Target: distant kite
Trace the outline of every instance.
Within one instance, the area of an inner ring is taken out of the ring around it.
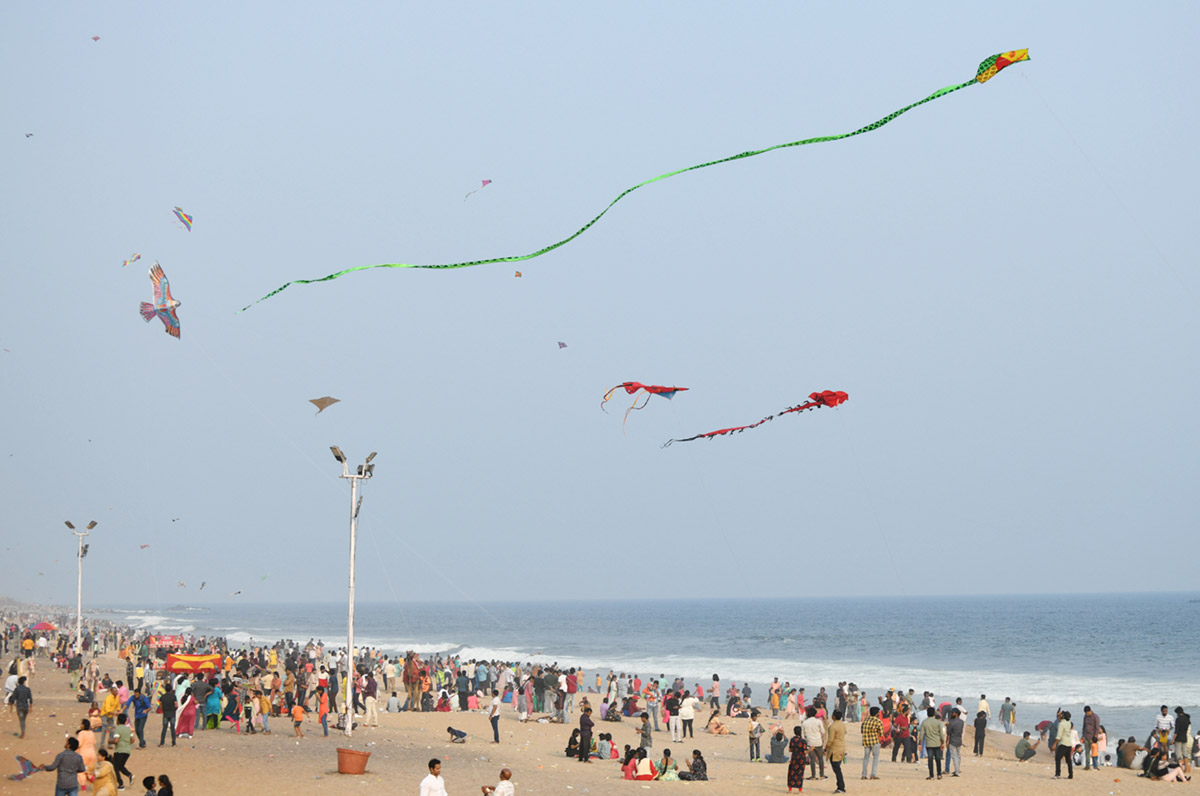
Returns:
[[[181,588],[186,588],[186,584],[182,581],[177,581],[177,586]]]
[[[243,591],[239,590],[234,592],[229,596],[236,596],[241,594],[242,592]]]
[[[457,262],[431,264],[391,263],[357,266],[341,270],[319,278],[292,280],[271,291],[254,303],[271,298],[293,284],[307,284],[330,281],[349,273],[377,268],[410,268],[455,269],[502,262],[507,263],[531,260],[558,249],[581,235],[597,223],[615,204],[634,191],[646,185],[685,173],[721,164],[745,159],[780,149],[843,140],[880,129],[908,111],[967,87],[986,82],[1003,69],[1015,63],[1029,60],[1028,50],[1021,49],[990,56],[979,64],[976,75],[968,81],[939,89],[930,95],[850,132],[809,138],[775,145],[763,149],[743,151],[737,154],[664,173],[641,182],[623,191],[596,216],[566,238],[546,245],[525,255],[495,257]]]
[[[173,523],[178,521],[181,519],[177,517],[176,518],[172,518],[171,520]]]
[[[131,257],[123,261],[123,267],[127,266],[141,259],[140,253],[134,253]]]
[[[466,201],[470,196],[486,187],[493,181],[489,179],[485,179],[481,181],[481,188],[473,190],[467,193],[463,200]]]
[[[318,410],[315,414],[320,414],[322,411],[335,403],[340,402],[340,399],[328,396],[315,399],[309,399],[309,402],[315,405]]]
[[[514,275],[517,278],[522,278],[523,275],[521,271],[517,270]]]
[[[265,581],[268,579],[268,575],[265,574],[261,576],[261,580],[264,581]]]
[[[179,221],[184,224],[188,231],[191,231],[193,222],[193,217],[183,212],[182,208],[176,206],[174,208],[174,212]]]
[[[202,582],[201,586],[200,586],[198,591],[202,591],[205,587],[206,586],[206,582]]]
[[[141,302],[140,309],[141,315],[147,323],[157,316],[163,323],[166,333],[178,339],[180,338],[180,322],[176,312],[181,303],[172,298],[169,283],[160,265],[156,262],[149,272],[150,278],[154,286],[154,292],[155,304]]]
[[[558,341],[558,347],[560,350],[565,348],[568,347],[566,343],[561,341]]]
[[[635,396],[633,403],[626,411],[623,421],[623,428],[631,411],[643,409],[649,401],[651,396],[658,395],[670,400],[678,391],[685,391],[690,388],[669,387],[643,384],[639,382],[624,382],[608,390],[602,400],[601,407],[605,412],[604,405],[618,389],[623,389],[629,394]],[[637,393],[644,390],[647,394],[646,401],[639,407]],[[561,342],[559,346],[566,347]]]
[[[93,36],[91,37],[94,42],[98,42],[99,41],[101,37],[97,36]]]
[[[143,545],[139,545],[139,549],[146,549],[151,545],[147,544],[141,544]]]
[[[700,434],[688,438],[668,440],[662,447],[668,447],[674,442],[685,442],[703,438],[710,439],[723,435],[737,433],[757,427],[776,418],[789,413],[815,409],[824,406],[835,407],[847,401],[848,397],[847,393],[842,391],[827,391],[815,392],[809,395],[809,401],[800,405],[788,408],[774,415],[770,415],[754,423],[748,425],[721,429],[716,431]]]
[[[25,136],[26,138],[33,137],[34,134],[32,133],[26,133]]]

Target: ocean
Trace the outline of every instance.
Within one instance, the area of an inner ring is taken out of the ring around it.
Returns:
[[[552,662],[584,668],[592,685],[597,670],[684,677],[688,687],[698,682],[707,690],[715,672],[723,684],[750,682],[755,704],[765,702],[767,685],[773,677],[806,688],[809,699],[822,685],[832,694],[840,680],[854,681],[874,699],[891,688],[934,691],[938,702],[959,697],[972,713],[981,694],[987,694],[997,729],[1000,705],[1007,696],[1017,703],[1017,727],[1028,730],[1062,706],[1081,722],[1084,703],[1097,712],[1110,738],[1148,735],[1160,705],[1200,706],[1200,682],[1195,674],[1200,648],[1193,630],[1200,625],[1200,593],[1157,594],[703,600],[452,603],[356,603],[355,643],[398,654],[408,649],[470,658]],[[100,616],[150,631],[223,636],[234,645],[313,638],[338,647],[346,644],[346,603],[228,604],[149,608],[113,607]]]

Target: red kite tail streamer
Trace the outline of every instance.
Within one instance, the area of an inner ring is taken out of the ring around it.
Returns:
[[[671,439],[662,445],[663,449],[675,442],[687,442],[699,439],[712,439],[718,436],[742,432],[762,425],[776,418],[790,413],[816,409],[824,406],[835,407],[847,401],[849,395],[843,391],[827,391],[810,393],[808,402],[788,408],[777,413],[763,418],[758,421],[748,425],[726,428],[681,439]]]

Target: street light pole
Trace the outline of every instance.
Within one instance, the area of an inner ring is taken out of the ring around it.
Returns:
[[[350,473],[347,459],[338,446],[331,446],[331,451],[338,462],[342,464],[343,474],[339,477],[351,481],[349,571],[347,653],[348,658],[347,683],[347,695],[343,707],[345,716],[344,731],[348,738],[352,735],[353,719],[354,687],[357,673],[354,652],[355,561],[356,552],[357,519],[361,504],[361,498],[358,494],[359,481],[372,478],[374,467],[372,460],[377,454],[373,451],[362,465],[358,465],[354,474]]]
[[[87,546],[83,544],[83,538],[90,535],[89,531],[99,524],[93,520],[87,525],[86,530],[80,531],[69,521],[65,521],[65,525],[77,536],[78,547],[77,558],[78,568],[77,591],[77,605],[75,643],[75,649],[78,654],[80,649],[82,616],[81,617],[82,595],[82,561],[87,552]]]

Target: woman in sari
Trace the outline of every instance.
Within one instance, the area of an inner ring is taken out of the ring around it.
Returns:
[[[108,749],[101,749],[97,751],[98,759],[96,766],[93,787],[95,796],[117,796],[118,788],[114,766],[109,760]]]
[[[802,736],[801,726],[795,726],[794,735],[789,744],[788,749],[791,755],[791,759],[788,765],[787,783],[789,793],[795,788],[802,792],[805,767],[807,762],[808,754],[808,748]]]
[[[196,701],[189,686],[185,691],[177,709],[176,725],[178,737],[191,738],[193,734],[197,709]]]
[[[79,745],[77,751],[81,756],[87,769],[87,773],[79,773],[78,780],[81,788],[85,787],[88,781],[88,774],[94,771],[97,760],[97,753],[95,745],[95,735],[91,728],[90,719],[82,719],[80,729],[75,733]]]
[[[728,735],[730,731],[727,726],[723,723],[719,717],[719,709],[713,711],[706,726],[706,731],[715,735]]]

